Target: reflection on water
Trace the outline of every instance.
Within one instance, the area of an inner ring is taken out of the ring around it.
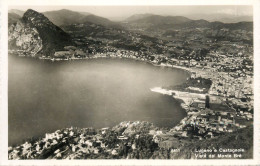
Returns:
[[[159,67],[155,67],[150,64],[127,59],[100,59],[56,62],[42,61],[34,59],[9,56],[8,100],[9,106],[8,114],[9,141],[9,145],[19,143],[24,139],[34,136],[40,136],[47,132],[52,132],[58,129],[72,126],[83,127],[93,127],[98,128],[114,126],[122,121],[130,121],[143,120],[152,122],[159,126],[171,127],[178,123],[186,114],[181,108],[179,103],[171,97],[151,92],[150,88],[157,86],[166,86],[180,84],[184,82],[189,74],[184,71],[175,69]]]

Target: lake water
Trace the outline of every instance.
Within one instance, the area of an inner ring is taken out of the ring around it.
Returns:
[[[24,58],[9,55],[8,102],[8,125],[9,145],[20,143],[26,138],[42,136],[47,132],[52,132],[56,130],[71,126],[84,128],[89,127],[99,128],[106,127],[111,127],[118,124],[123,121],[149,121],[161,127],[172,127],[178,123],[186,114],[184,110],[180,107],[180,103],[171,97],[157,93],[151,92],[150,89],[157,86],[167,86],[180,84],[186,81],[189,74],[182,70],[163,67],[156,67],[148,63],[127,59],[99,59],[55,62],[38,60],[30,58]]]

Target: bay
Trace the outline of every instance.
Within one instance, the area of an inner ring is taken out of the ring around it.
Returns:
[[[152,92],[151,93],[150,88],[161,86],[170,86],[180,84],[186,81],[189,74],[185,71],[178,69],[163,67],[156,67],[148,63],[127,59],[110,58],[56,62],[46,61],[9,55],[8,88],[8,137],[9,145],[21,143],[27,138],[43,136],[45,133],[72,126],[81,128],[90,127],[98,128],[111,127],[118,124],[123,121],[149,121],[160,127],[172,127],[177,124],[180,120],[186,116],[185,111],[181,108],[180,103],[171,97]]]

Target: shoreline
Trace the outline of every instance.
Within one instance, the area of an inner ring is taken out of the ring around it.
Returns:
[[[151,61],[143,60],[139,58],[123,57],[116,56],[116,57],[111,56],[109,57],[104,57],[100,56],[100,57],[87,58],[83,58],[67,59],[54,60],[50,59],[42,59],[38,58],[41,60],[49,60],[53,62],[58,61],[71,61],[84,60],[101,59],[129,59],[138,61],[148,63],[154,65],[152,66],[161,67],[167,67],[177,69],[183,70],[189,73],[190,74],[192,73],[191,69],[186,67],[174,65],[161,64],[157,64]]]
[[[206,94],[202,94],[194,93],[185,92],[174,90],[170,90],[164,89],[160,87],[154,87],[149,89],[153,92],[159,93],[164,95],[168,95],[172,97],[177,100],[180,100],[180,104],[183,109],[184,109],[187,114],[184,118],[180,120],[180,122],[173,127],[172,130],[178,130],[184,123],[185,125],[185,121],[189,121],[192,117],[193,116],[189,116],[189,105],[190,105],[193,98],[189,96],[192,95],[194,98],[195,96],[201,99],[205,100],[206,96]]]
[[[71,58],[67,59],[61,58],[55,58],[57,59],[51,58],[53,59],[46,57],[45,58],[39,57],[35,59],[51,61],[53,62],[58,61],[71,61],[84,60],[101,59],[110,59],[108,58],[127,59],[135,60],[137,61],[144,62],[154,65],[152,66],[162,67],[166,67],[178,69],[183,70],[187,72],[191,75],[193,71],[192,70],[192,69],[187,67],[175,65],[166,64],[162,63],[163,64],[157,64],[154,62],[143,58],[141,59],[136,57],[132,57],[132,55],[126,56],[122,55],[118,56],[107,56],[105,55],[101,56],[97,54],[93,55],[93,57],[79,58]],[[16,55],[14,56],[23,57],[27,57],[29,56],[24,56]],[[29,57],[32,58],[34,57]]]
[[[155,67],[165,67],[179,70],[183,70],[185,68],[177,66],[173,66],[159,65],[154,63],[150,61],[142,60],[138,58],[122,57],[96,57],[94,58],[80,58],[68,60],[59,60],[56,62],[68,62],[69,64],[69,61],[78,61],[82,60],[82,61],[86,60],[90,60],[107,59],[111,59],[126,60],[130,60],[134,62],[134,61],[143,62],[143,64],[151,65]],[[31,59],[38,60],[42,60],[48,62],[53,62],[49,59],[41,59],[33,58]],[[172,128],[176,126],[183,118],[180,118],[175,125],[169,126],[169,128]],[[23,56],[25,57],[18,56],[14,54],[13,54],[15,57],[20,58],[30,58],[28,59],[32,58],[30,57]],[[35,137],[33,134],[33,136],[27,137],[28,138],[24,140],[29,140],[31,138]],[[185,112],[186,113],[188,112],[182,107],[180,108],[185,110],[180,110]],[[187,69],[183,71],[187,72],[189,74],[190,74],[188,69]],[[16,143],[9,146],[17,145],[20,143]],[[46,133],[42,133],[40,137],[44,135]],[[185,118],[188,115],[184,115]],[[89,127],[93,127],[91,126],[86,126]],[[160,128],[162,127],[156,126]],[[59,128],[55,129],[58,130]],[[36,138],[38,138],[37,135]],[[179,100],[178,103],[179,105]],[[102,126],[105,127],[107,126]]]
[[[165,67],[180,70],[182,70],[188,73],[190,78],[192,74],[191,68],[189,68],[181,66],[174,65],[162,64],[157,64],[147,60],[143,60],[139,58],[128,57],[122,56],[96,56],[96,58],[94,54],[94,57],[90,58],[77,58],[66,60],[62,59],[60,60],[42,59],[38,58],[41,60],[51,60],[52,62],[59,61],[65,61],[84,60],[101,59],[128,59],[137,61],[142,62],[144,62],[152,65],[156,67]],[[173,97],[174,99],[183,101],[185,103],[184,105],[181,101],[180,104],[181,106],[187,114],[188,115],[187,107],[185,101],[181,98]],[[184,119],[188,117],[186,115],[184,118],[180,120],[180,122]],[[173,127],[173,128],[179,125],[179,123],[174,126]],[[152,89],[151,87],[150,90]]]
[[[165,67],[180,70],[187,72],[189,75],[188,79],[190,77],[192,73],[191,68],[189,68],[181,66],[174,65],[162,64],[157,64],[151,61],[145,60],[139,59],[141,58],[136,58],[120,56],[101,56],[95,57],[95,56],[91,58],[82,58],[64,59],[53,60],[51,59],[45,59],[37,58],[40,60],[46,61],[45,60],[53,62],[58,61],[56,62],[69,61],[89,60],[102,59],[120,59],[133,60],[141,62],[147,63],[156,67]],[[175,96],[174,99],[178,100],[179,103],[181,107],[185,112],[185,113],[189,113],[188,112],[187,109],[187,101],[183,100],[183,98],[179,98]],[[188,114],[182,119],[180,119],[180,123],[183,119],[188,118],[187,117]],[[179,123],[176,124],[170,128],[173,128],[179,125]],[[23,58],[27,56],[25,56],[17,56]],[[178,92],[173,90],[172,90],[174,92]],[[186,82],[185,80],[184,84]],[[150,90],[152,89],[151,87]],[[185,103],[182,103],[183,102]]]

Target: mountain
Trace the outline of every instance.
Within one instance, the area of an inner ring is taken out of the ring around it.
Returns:
[[[179,28],[179,26],[184,24],[185,23],[192,21],[192,20],[182,16],[170,16],[152,15],[147,14],[143,15],[135,15],[127,19],[128,20],[133,20],[131,21],[126,21],[126,25],[125,26],[126,28],[135,29],[139,29],[151,31],[166,30],[174,28]]]
[[[253,27],[253,22],[248,22],[242,21],[244,22],[229,23],[225,23],[217,21],[211,22],[204,19],[194,20],[181,16],[165,16],[146,14],[142,14],[140,15],[134,15],[126,19],[125,27],[127,28],[134,29],[140,29],[151,31],[165,30],[184,29],[200,28],[204,28],[219,29],[226,28],[231,30],[235,30],[239,29],[243,30],[252,31]]]
[[[245,22],[229,23],[216,22],[212,22],[211,21],[210,26],[209,28],[216,29],[222,29],[224,28],[232,30],[242,30],[251,31],[252,33],[253,29],[253,22]]]
[[[24,13],[24,11],[19,10],[15,9],[11,9],[9,10],[8,11],[8,25],[10,25],[17,22],[20,18],[21,19]]]
[[[56,25],[59,26],[64,26],[72,24],[92,23],[95,24],[106,26],[117,26],[119,25],[105,18],[94,15],[90,13],[84,12],[77,12],[65,9],[61,9],[63,10],[52,11],[44,12],[43,14],[51,21]]]
[[[60,28],[52,23],[49,19],[42,14],[35,11],[29,8],[24,14],[22,18],[17,23],[12,25],[8,30],[9,36],[8,35],[9,48],[17,49],[22,50],[31,54],[31,56],[35,56],[40,53],[46,55],[52,56],[55,51],[63,50],[65,46],[69,45],[73,45],[71,37],[65,32]]]
[[[21,16],[15,13],[8,13],[8,25],[15,23],[20,19],[21,19]]]
[[[87,16],[80,13],[65,9],[61,9],[63,10],[52,11],[44,12],[43,14],[51,21],[56,25],[59,26],[72,24],[81,23],[84,19]]]
[[[253,21],[253,17],[248,15],[235,15],[219,13],[217,14],[199,14],[181,15],[183,16],[189,18],[187,19],[196,20],[205,20],[209,22],[217,22],[230,23],[247,22],[251,22]],[[124,20],[124,21],[129,22],[133,22],[142,19],[152,16],[154,16],[154,14],[147,13],[145,14],[136,14],[131,16]]]
[[[7,12],[9,13],[13,13],[19,15],[21,17],[22,17],[24,13],[25,12],[20,10],[14,9],[12,9]]]
[[[153,15],[154,14],[150,14],[149,13],[145,14],[136,14],[129,17],[124,21],[130,22],[137,21],[137,20],[146,18]]]
[[[143,15],[145,16],[138,18],[140,19],[136,19],[130,22],[135,23],[142,23],[155,25],[168,24],[168,25],[171,24],[180,24],[191,21],[191,20],[185,17],[181,16],[167,16],[153,15],[147,16]]]
[[[81,14],[86,15],[84,16],[92,15],[94,15],[88,12],[78,12]]]
[[[218,22],[229,23],[246,22],[252,22],[253,20],[253,16],[247,15],[239,15],[229,14],[219,13],[217,14],[200,14],[184,15],[184,16],[194,20],[200,19],[204,19],[208,21],[213,22],[217,21]]]
[[[230,23],[245,22],[253,22],[253,17],[251,16],[239,16],[231,17],[225,16],[227,17],[221,17],[217,19],[213,19],[212,21],[219,21],[225,23]]]
[[[116,28],[121,26],[120,25],[114,22],[110,21],[110,20],[99,16],[93,15],[89,15],[84,19],[84,23],[88,22],[93,23],[99,25],[110,27]]]

